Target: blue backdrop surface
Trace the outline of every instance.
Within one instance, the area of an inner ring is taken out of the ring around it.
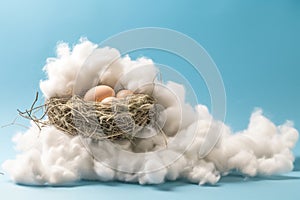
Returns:
[[[173,29],[181,32],[194,39],[206,49],[217,65],[223,78],[227,96],[227,105],[226,122],[236,131],[246,128],[249,120],[249,116],[254,108],[259,107],[263,109],[266,116],[277,124],[281,124],[288,119],[294,121],[296,129],[300,130],[300,36],[300,1],[295,0],[267,1],[254,0],[250,1],[227,0],[185,1],[160,0],[146,1],[131,0],[125,1],[98,1],[94,0],[80,1],[38,1],[31,0],[25,1],[0,1],[0,66],[0,85],[1,89],[0,108],[0,126],[12,122],[17,114],[16,108],[26,108],[31,104],[40,80],[45,78],[42,69],[46,58],[55,55],[55,46],[58,41],[64,41],[74,45],[82,35],[95,43],[99,43],[110,36],[129,29],[144,27],[160,27]],[[216,187],[200,187],[182,182],[169,183],[159,186],[141,186],[133,184],[113,183],[88,183],[77,187],[59,188],[30,187],[18,186],[9,181],[7,175],[0,176],[0,184],[1,196],[14,197],[10,199],[34,199],[38,196],[42,195],[44,199],[54,199],[65,198],[80,199],[86,197],[108,199],[123,198],[137,199],[141,197],[152,198],[159,198],[172,197],[180,199],[188,197],[207,199],[220,198],[245,199],[249,198],[295,199],[300,196],[297,190],[300,184],[300,168],[299,164],[300,146],[299,141],[294,151],[297,157],[294,171],[286,175],[269,177],[251,178],[246,179],[238,175],[223,178]],[[15,154],[11,140],[12,136],[18,131],[24,131],[21,127],[12,126],[0,129],[0,163],[9,158],[13,158]],[[172,66],[180,71],[180,62],[167,55],[159,55],[145,51],[146,56],[153,57],[155,61]],[[201,103],[209,105],[209,96],[205,94],[197,94]],[[142,53],[131,56],[138,56]]]

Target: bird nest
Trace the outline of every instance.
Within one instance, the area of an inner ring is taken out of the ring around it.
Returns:
[[[32,120],[38,127],[40,129],[44,126],[54,125],[58,129],[71,136],[81,135],[95,140],[106,139],[114,140],[119,139],[134,139],[136,134],[146,126],[155,125],[157,116],[157,112],[155,108],[155,102],[154,98],[146,94],[135,94],[122,98],[117,98],[111,102],[103,103],[99,102],[85,101],[79,96],[74,96],[70,98],[54,97],[48,99],[44,105],[39,106],[35,106],[38,99],[38,92],[36,98],[29,110],[22,111],[18,110],[19,114],[23,117]],[[43,108],[43,111],[42,117],[36,117],[34,113]],[[45,120],[45,116],[48,116]]]
[[[137,131],[150,124],[154,120],[155,112],[154,107],[155,99],[146,94],[135,94],[123,98],[114,100],[108,103],[94,102],[85,101],[81,98],[77,96],[73,96],[72,98],[60,98],[56,97],[48,99],[46,103],[46,115],[47,113],[49,123],[69,135],[74,136],[79,134],[86,137],[89,137],[96,140],[107,138],[108,139],[126,139],[124,138],[132,139]]]

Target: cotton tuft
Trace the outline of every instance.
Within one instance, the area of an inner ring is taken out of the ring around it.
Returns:
[[[43,68],[47,75],[47,79],[40,82],[40,87],[46,99],[53,97],[69,97],[75,94],[81,95],[100,82],[115,88],[121,87],[153,95],[164,109],[159,118],[163,124],[163,129],[165,136],[150,128],[144,130],[144,135],[155,134],[150,138],[138,139],[134,145],[127,141],[117,143],[122,150],[112,145],[110,141],[104,140],[93,143],[87,139],[80,136],[72,137],[67,135],[53,126],[43,127],[40,131],[33,122],[30,128],[23,133],[17,134],[13,139],[18,153],[15,159],[5,161],[2,165],[3,169],[9,174],[14,182],[29,185],[68,185],[80,180],[119,181],[132,182],[142,184],[157,184],[182,178],[201,185],[206,184],[216,184],[222,176],[236,170],[247,176],[270,175],[288,172],[293,169],[294,158],[292,150],[298,139],[298,132],[290,121],[278,126],[264,116],[262,110],[257,110],[252,113],[248,128],[242,131],[235,133],[224,123],[213,119],[205,105],[197,105],[193,108],[185,98],[185,88],[174,80],[165,84],[165,90],[147,83],[158,82],[156,77],[159,72],[152,60],[147,58],[140,58],[133,61],[128,55],[122,57],[117,49],[106,47],[99,47],[86,39],[81,39],[79,43],[72,48],[67,44],[62,42],[57,45],[57,57],[47,59],[47,63]],[[207,134],[213,134],[220,135],[212,150],[205,149],[205,144],[215,143],[206,138]],[[201,153],[206,152],[205,156]]]

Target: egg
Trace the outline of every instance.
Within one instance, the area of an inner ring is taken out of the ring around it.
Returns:
[[[130,95],[133,95],[134,94],[133,91],[129,90],[121,90],[117,93],[116,97],[119,98],[124,98]]]
[[[110,104],[114,101],[118,99],[117,98],[112,96],[113,97],[108,97],[102,100],[101,103],[106,104]]]
[[[87,101],[93,101],[100,102],[104,99],[108,97],[112,97],[115,96],[115,92],[114,91],[111,87],[105,85],[102,85],[94,87],[87,91],[87,92],[84,97],[84,100]]]

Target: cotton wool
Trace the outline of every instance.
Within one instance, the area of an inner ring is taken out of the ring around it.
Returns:
[[[29,185],[67,185],[82,180],[115,181],[135,182],[141,184],[157,184],[182,178],[198,184],[216,184],[222,176],[228,174],[233,170],[237,170],[246,176],[269,175],[292,171],[294,158],[292,150],[298,139],[298,132],[290,121],[277,126],[263,115],[261,110],[254,111],[251,116],[248,128],[235,134],[225,123],[213,119],[205,105],[198,105],[192,107],[185,98],[185,87],[175,82],[168,82],[162,87],[156,87],[154,83],[160,84],[156,77],[159,72],[151,59],[143,58],[133,60],[127,55],[122,58],[118,50],[110,47],[100,47],[85,39],[81,39],[79,43],[72,48],[67,43],[60,43],[57,47],[57,57],[48,59],[44,69],[47,75],[47,79],[40,82],[40,87],[46,99],[53,97],[70,97],[75,94],[82,95],[89,89],[99,83],[105,84],[117,89],[121,87],[153,95],[163,109],[158,118],[161,122],[165,135],[160,134],[157,129],[143,129],[143,134],[153,136],[138,139],[134,145],[129,141],[119,141],[114,144],[107,140],[101,140],[96,143],[80,136],[71,137],[52,126],[47,126],[39,130],[32,122],[30,128],[23,133],[19,133],[13,138],[18,153],[15,159],[5,161],[2,166],[14,182]],[[207,138],[207,134],[218,136],[218,141]],[[208,146],[214,146],[210,150]]]

